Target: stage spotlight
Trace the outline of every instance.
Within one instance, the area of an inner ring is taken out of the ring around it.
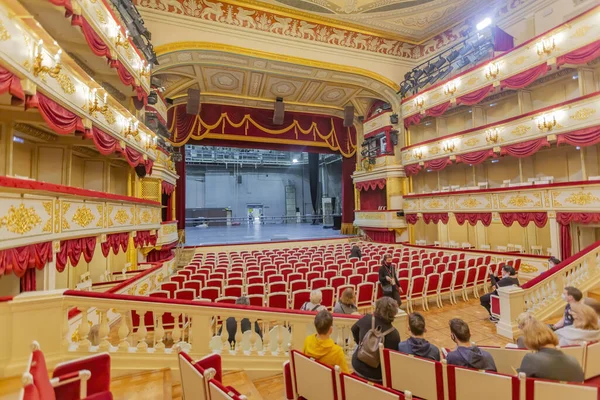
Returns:
[[[453,50],[447,57],[448,62],[452,63],[460,54],[457,50]]]
[[[420,69],[413,71],[414,79],[417,80],[423,75],[424,71]]]
[[[451,66],[450,66],[444,70],[440,73],[438,79],[443,79],[450,74],[450,72],[455,68]]]
[[[471,59],[468,57],[470,56],[466,56],[462,58],[457,62],[457,68],[460,69],[470,64],[471,64]]]
[[[477,30],[480,31],[491,25],[492,22],[491,18],[487,17],[486,18],[479,22],[476,26]]]
[[[436,69],[438,69],[442,67],[446,62],[446,59],[443,57],[441,57],[433,64]]]
[[[464,55],[468,53],[473,50],[473,46],[471,43],[467,43],[459,50],[460,55]]]
[[[424,71],[427,75],[431,74],[434,70],[435,68],[432,64],[428,64],[424,69]]]
[[[406,80],[410,80],[412,75],[413,71],[411,71],[407,72],[404,76],[405,81]]]
[[[412,85],[408,82],[406,81],[401,83],[400,90],[401,97],[405,97],[407,93],[412,87]]]
[[[423,79],[418,82],[419,87],[421,88],[427,85],[431,81],[433,76],[432,75],[428,75]]]
[[[298,159],[294,158],[292,161],[292,163],[295,163],[293,164],[298,163]]]

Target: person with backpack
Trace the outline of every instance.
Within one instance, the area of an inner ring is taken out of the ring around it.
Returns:
[[[382,382],[381,363],[379,349],[380,342],[388,349],[397,350],[401,339],[398,331],[392,324],[398,311],[398,304],[392,297],[382,297],[376,301],[374,314],[367,314],[354,324],[351,329],[354,340],[358,345],[352,357],[352,366],[356,374],[360,377],[375,382]]]
[[[318,289],[311,291],[310,297],[310,301],[303,304],[300,310],[304,311],[319,312],[327,309],[325,306],[321,305],[322,297],[322,292]]]
[[[382,260],[382,264],[379,269],[379,281],[382,287],[383,295],[394,299],[397,303],[399,308],[401,301],[399,291],[399,283],[394,266],[392,263],[392,256],[389,254],[384,255]]]

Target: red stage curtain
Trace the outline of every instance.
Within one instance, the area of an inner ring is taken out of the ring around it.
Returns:
[[[25,274],[28,268],[32,268],[43,269],[46,264],[51,261],[53,256],[52,251],[52,242],[45,242],[4,250],[0,250],[0,275],[7,274],[14,272],[17,277],[23,277]]]
[[[368,228],[362,228],[363,232],[374,242],[383,243],[395,243],[395,234],[394,230],[390,231],[386,229]]]
[[[538,66],[529,69],[518,74],[505,79],[501,81],[501,88],[505,88],[518,89],[527,86],[532,83],[541,76],[547,72],[549,68],[547,64],[545,63]]]
[[[595,59],[600,56],[600,39],[585,46],[570,52],[557,58],[557,66],[565,64],[584,64],[594,60]]]
[[[178,183],[176,187],[176,213],[175,217],[178,222],[178,230],[185,230],[186,208],[186,172],[185,159],[181,162],[175,162],[176,172],[179,177]]]
[[[406,176],[410,176],[415,175],[421,170],[421,166],[417,163],[418,164],[414,164],[404,165],[404,171],[406,175]]]
[[[471,226],[475,226],[479,220],[483,225],[487,227],[491,224],[492,218],[492,213],[455,213],[454,214],[459,225],[463,225],[467,220]]]
[[[157,235],[151,235],[150,231],[138,231],[137,233],[136,231],[136,235],[134,238],[134,246],[137,248],[146,246],[150,245],[155,246],[156,244],[157,239]]]
[[[547,212],[500,212],[500,218],[504,226],[509,227],[516,221],[523,227],[526,227],[530,222],[534,222],[536,226],[540,228],[546,225],[547,221]]]
[[[417,223],[418,219],[418,215],[416,214],[405,214],[405,219],[406,223],[411,224],[413,225]]]
[[[111,249],[115,255],[119,253],[119,246],[124,252],[127,251],[129,240],[129,233],[126,232],[122,233],[111,234],[107,235],[107,241],[101,244],[102,255],[107,258]]]
[[[448,101],[446,102],[441,104],[430,108],[425,111],[425,114],[428,116],[437,117],[443,115],[447,110],[450,106],[452,102]]]
[[[593,127],[587,128],[571,132],[561,134],[557,136],[557,144],[559,145],[565,143],[575,146],[588,146],[600,143],[600,126]]]
[[[515,157],[522,158],[527,157],[535,153],[544,147],[550,147],[549,141],[545,138],[536,139],[520,143],[504,146],[501,149],[501,155],[510,155]]]
[[[80,15],[73,15],[70,23],[74,26],[79,26],[90,48],[94,54],[98,56],[103,57],[111,58],[110,49],[99,35],[95,31],[94,29],[84,17]]]
[[[586,224],[599,223],[600,221],[600,213],[565,212],[558,212],[556,217],[557,221],[560,225],[561,252],[561,256],[563,260],[571,256],[571,251],[572,245],[570,231],[570,226],[571,222]]]
[[[381,207],[387,205],[386,192],[384,189],[375,188],[377,189],[365,191],[366,190],[360,191],[360,209],[366,211],[377,211]]]
[[[21,293],[25,292],[36,291],[36,271],[37,270],[31,268],[27,269],[24,275],[20,279],[20,291]]]
[[[561,258],[564,259],[569,258],[572,254],[572,244],[570,230],[570,225],[564,225],[560,224],[560,230],[559,234],[560,238],[560,244]]]
[[[362,191],[374,190],[378,189],[380,190],[384,188],[386,184],[386,180],[387,179],[383,178],[382,179],[378,179],[367,181],[362,182],[358,182],[356,185],[357,190]]]
[[[426,224],[428,224],[432,221],[435,225],[441,221],[443,224],[447,224],[449,219],[448,213],[423,213],[423,219]]]
[[[419,124],[421,120],[422,117],[420,113],[418,113],[407,117],[403,119],[405,129],[408,129],[410,125],[414,124],[415,125]]]
[[[494,156],[493,149],[489,149],[458,155],[456,157],[456,161],[467,164],[474,164],[474,165],[482,163],[489,158]]]
[[[14,97],[20,100],[25,100],[25,94],[22,88],[21,84],[20,79],[13,74],[9,71],[0,66],[0,94],[6,93],[7,91]]]
[[[478,103],[482,101],[489,93],[489,92],[493,90],[493,83],[480,89],[470,93],[463,95],[464,96],[457,97],[456,101],[457,105],[463,104],[466,105],[473,105]]]
[[[88,264],[92,260],[96,245],[96,237],[85,237],[83,238],[79,238],[61,241],[60,251],[56,256],[56,267],[59,273],[60,272],[64,271],[67,261],[70,261],[71,265],[76,267],[83,253],[84,259]]]
[[[438,171],[443,169],[447,166],[451,164],[451,162],[450,157],[445,157],[443,158],[427,161],[424,163],[425,169],[429,169],[434,171]]]
[[[86,132],[81,118],[66,108],[47,97],[43,94],[38,92],[36,95],[38,102],[38,108],[42,116],[48,125],[58,134],[70,134],[76,132]]]
[[[172,184],[166,181],[162,180],[161,183],[161,189],[163,194],[171,195],[175,189],[175,185]]]
[[[352,224],[354,220],[355,201],[352,175],[356,167],[356,156],[349,158],[342,158],[342,223]]]

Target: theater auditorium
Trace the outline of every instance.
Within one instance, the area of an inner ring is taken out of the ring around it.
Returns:
[[[530,400],[600,400],[600,2],[596,0],[3,0],[0,4],[0,400],[232,400]]]

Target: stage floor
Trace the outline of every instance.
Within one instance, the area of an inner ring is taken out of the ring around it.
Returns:
[[[335,239],[347,237],[351,237],[351,235],[342,235],[339,230],[326,229],[319,225],[304,224],[274,224],[260,225],[220,226],[203,228],[195,227],[186,227],[186,246],[248,243],[278,241],[286,241],[320,239]]]

